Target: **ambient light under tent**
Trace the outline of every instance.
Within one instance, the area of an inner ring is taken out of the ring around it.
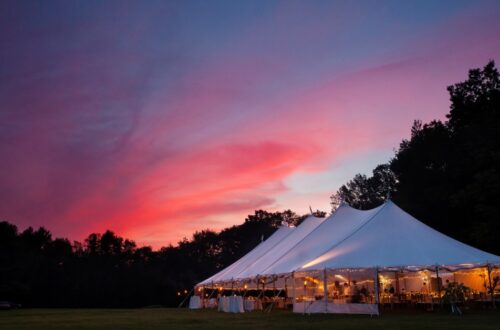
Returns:
[[[290,307],[297,313],[347,313],[378,314],[380,304],[401,304],[405,303],[433,305],[442,301],[444,291],[449,285],[465,284],[469,289],[470,299],[494,302],[495,290],[492,286],[495,278],[499,276],[500,257],[469,246],[440,233],[417,220],[389,200],[379,207],[369,210],[357,210],[344,203],[331,215],[325,219],[310,217],[296,228],[281,226],[274,234],[236,262],[196,286],[195,294],[201,307],[215,306],[222,296],[230,296],[234,298],[224,300],[228,310],[240,312],[257,308]]]

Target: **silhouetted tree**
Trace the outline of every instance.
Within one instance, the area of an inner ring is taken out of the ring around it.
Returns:
[[[345,201],[350,205],[356,208],[363,209],[369,209],[381,204],[390,194],[395,192],[397,180],[394,174],[391,170],[388,164],[382,164],[375,168],[371,177],[367,177],[366,175],[356,174],[353,179],[349,181],[346,185],[341,186],[337,192],[330,197],[331,199],[332,211],[337,208],[341,201]]]
[[[393,159],[375,169],[372,177],[358,174],[332,196],[332,206],[336,206],[343,199],[353,206],[360,208],[371,208],[381,203],[386,193],[391,191],[395,201],[406,210],[429,225],[457,239],[494,253],[499,254],[500,250],[497,237],[500,208],[500,108],[500,76],[492,60],[484,68],[470,70],[467,80],[448,87],[451,102],[450,111],[445,122],[435,120],[425,124],[417,120],[412,126],[410,139],[402,141]]]
[[[0,300],[15,300],[27,306],[52,307],[137,307],[158,304],[175,306],[194,285],[235,261],[260,243],[261,237],[267,238],[283,223],[296,224],[302,217],[289,210],[281,212],[268,212],[260,210],[248,216],[243,224],[227,228],[218,233],[211,230],[202,230],[194,233],[191,239],[184,239],[175,246],[170,245],[154,252],[150,246],[137,247],[134,241],[123,238],[108,230],[103,233],[91,233],[85,240],[83,244],[79,242],[70,243],[67,239],[61,238],[52,239],[50,232],[43,228],[35,230],[31,227],[18,234],[17,226],[4,222],[0,222]],[[176,292],[182,292],[180,298]]]

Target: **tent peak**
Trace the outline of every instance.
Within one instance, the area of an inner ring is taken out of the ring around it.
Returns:
[[[386,197],[386,201],[390,200],[391,198],[391,191],[389,191],[391,190],[387,191]]]
[[[350,207],[350,205],[344,200],[346,199],[342,199],[339,204],[338,208],[343,207]]]

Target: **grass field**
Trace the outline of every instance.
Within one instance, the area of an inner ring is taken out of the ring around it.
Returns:
[[[283,311],[274,311],[269,314],[259,312],[247,313],[239,315],[221,313],[211,310],[190,311],[185,309],[159,309],[33,309],[5,311],[0,311],[0,330],[19,329],[41,330],[50,329],[203,329],[258,329],[262,330],[275,329],[302,329],[306,328],[323,329],[471,329],[500,329],[500,310],[471,311],[460,317],[451,315],[444,311],[438,312],[394,312],[386,313],[379,317],[373,317],[361,315],[299,315]]]

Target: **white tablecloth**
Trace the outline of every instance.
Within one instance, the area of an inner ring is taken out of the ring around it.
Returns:
[[[220,297],[219,300],[218,310],[221,311],[225,312],[238,313],[244,313],[243,300],[241,296],[230,296],[228,297]]]
[[[308,314],[313,313],[322,313],[345,314],[359,314],[378,315],[378,305],[374,304],[343,303],[338,304],[330,302],[329,301],[327,305],[324,300],[319,300],[315,301],[296,302],[294,305],[293,310],[294,313],[304,313]]]
[[[262,310],[262,304],[260,300],[254,300],[246,299],[248,300],[244,300],[244,307],[245,311]]]
[[[308,311],[313,302],[314,301],[303,301],[299,302],[295,302],[293,305],[293,312],[296,313],[309,313],[309,311]]]
[[[194,295],[190,297],[189,304],[189,309],[200,309],[202,307],[201,300],[199,296]]]
[[[209,299],[205,299],[205,307],[208,308],[215,308],[217,304],[217,300],[215,298],[211,298]]]

